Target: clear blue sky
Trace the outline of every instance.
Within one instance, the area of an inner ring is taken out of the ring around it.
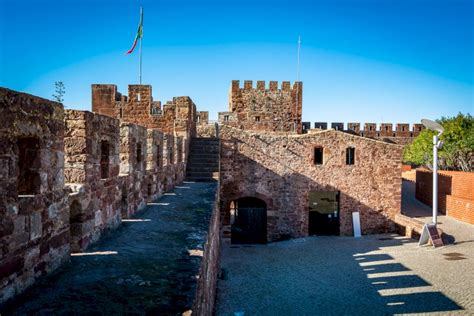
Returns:
[[[144,6],[143,73],[145,83],[152,85],[155,100],[167,101],[174,96],[190,95],[200,110],[209,110],[212,118],[228,108],[228,90],[231,80],[296,80],[297,36],[301,33],[301,79],[304,83],[303,119],[308,121],[415,122],[424,117],[435,118],[454,115],[460,112],[474,114],[474,1],[442,0],[393,0],[237,1],[153,1],[29,0],[0,0],[0,85],[48,98],[53,94],[55,81],[63,81],[66,87],[65,104],[68,108],[90,109],[90,84],[95,83],[115,83],[123,94],[127,94],[127,85],[138,81],[138,55],[125,56],[124,52],[131,46],[137,27],[140,3]]]

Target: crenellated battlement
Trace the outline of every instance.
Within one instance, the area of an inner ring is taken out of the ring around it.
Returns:
[[[239,80],[232,80],[229,93],[229,113],[219,113],[219,123],[226,124],[243,129],[267,131],[277,131],[301,133],[302,99],[302,82],[294,82],[293,87],[289,81],[283,81],[280,86],[277,81],[269,81],[268,84],[264,81],[256,81],[256,87],[252,80],[245,80],[242,87]]]
[[[182,96],[176,97],[162,105],[161,101],[153,101],[152,85],[145,85],[133,84],[128,86],[128,96],[124,96],[118,92],[116,85],[110,84],[92,84],[92,111],[97,113],[106,115],[117,118],[123,121],[142,125],[151,128],[157,129],[166,133],[176,133],[182,136],[195,134],[196,118],[196,107],[191,98],[187,96]]]
[[[302,90],[302,82],[298,81],[294,82],[292,87],[290,81],[282,81],[280,85],[278,81],[269,81],[268,83],[265,81],[256,81],[256,87],[252,80],[244,80],[242,87],[239,80],[232,80],[231,87],[231,91],[239,91],[241,90],[246,91],[250,91],[254,90],[259,91],[283,91]]]
[[[424,126],[418,122],[411,125],[407,123],[398,123],[394,124],[390,123],[365,123],[361,129],[361,123],[354,122],[350,122],[345,125],[343,122],[333,122],[329,124],[325,122],[315,122],[313,126],[316,129],[327,130],[329,125],[331,129],[339,130],[366,137],[377,138],[385,138],[389,139],[394,138],[413,138],[419,135],[422,130],[424,130]],[[303,131],[304,133],[311,129],[311,122],[303,122]]]

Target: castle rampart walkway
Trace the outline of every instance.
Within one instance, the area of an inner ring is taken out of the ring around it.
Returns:
[[[46,315],[105,314],[109,315],[126,314],[178,314],[191,309],[196,289],[196,275],[198,275],[202,252],[206,239],[217,187],[217,183],[193,183],[185,182],[153,203],[149,203],[146,209],[131,219],[125,219],[118,229],[108,234],[97,244],[89,248],[86,252],[73,255],[70,262],[54,274],[41,280],[31,288],[4,307],[0,309],[2,315],[16,315],[35,314]]]

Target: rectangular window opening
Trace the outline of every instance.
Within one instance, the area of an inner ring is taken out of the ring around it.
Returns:
[[[351,147],[348,147],[346,150],[346,165],[354,165],[355,163],[355,148]]]
[[[322,165],[323,163],[323,148],[321,147],[315,147],[314,150],[314,165]]]
[[[39,139],[35,137],[26,137],[18,139],[17,143],[19,151],[19,161],[18,159],[19,174],[17,188],[19,195],[29,195],[36,194],[40,192],[41,179],[39,174],[40,162],[40,146]]]
[[[137,143],[136,152],[136,160],[137,164],[140,164],[142,160],[142,148],[141,143]]]
[[[100,166],[101,178],[104,179],[109,178],[109,173],[110,153],[110,146],[108,141],[103,140],[102,142],[101,140],[101,151]]]
[[[161,158],[160,145],[157,145],[156,163],[157,167],[161,167]]]
[[[260,116],[255,116],[255,122],[260,122]]]
[[[174,159],[173,148],[171,148],[173,147],[169,148],[169,164],[173,164],[174,163]]]
[[[229,117],[230,116],[226,115],[224,117],[224,122],[228,122],[229,121]]]

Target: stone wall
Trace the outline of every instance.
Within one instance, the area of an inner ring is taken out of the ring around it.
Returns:
[[[196,113],[197,118],[196,123],[197,121],[197,126],[204,125],[210,124],[209,123],[209,112],[207,111],[197,111],[197,115]]]
[[[209,124],[202,124],[197,126],[196,133],[197,137],[202,138],[207,138],[211,137],[213,138],[218,137],[218,135],[217,131],[218,131],[217,127],[217,123],[211,123]]]
[[[188,96],[175,97],[162,106],[161,102],[153,100],[151,85],[129,85],[128,90],[128,96],[122,96],[118,91],[115,85],[94,84],[92,87],[92,111],[97,113],[111,116],[119,119],[124,122],[128,122],[138,124],[147,128],[156,129],[164,133],[175,134],[187,138],[194,137],[196,128],[196,107],[192,100]]]
[[[120,123],[120,172],[122,184],[122,218],[130,218],[134,213],[142,209],[146,206],[147,183],[146,171],[147,141],[148,136],[146,128],[132,123]]]
[[[246,80],[242,89],[238,80],[233,80],[230,88],[229,97],[229,112],[219,112],[219,123],[246,130],[267,131],[273,131],[301,133],[302,129],[301,119],[302,113],[302,82],[297,82],[291,87],[290,82],[283,81],[279,90],[278,82],[271,80],[267,89],[264,81],[257,81],[257,85],[254,89],[252,81]]]
[[[446,171],[438,171],[438,212],[442,214],[446,214],[464,222],[474,224],[474,172]],[[416,198],[427,205],[432,206],[432,171],[424,169],[416,169]]]
[[[220,272],[220,249],[221,244],[220,229],[220,209],[219,190],[216,190],[215,201],[209,226],[209,229],[206,243],[204,247],[203,257],[200,268],[197,284],[196,297],[193,306],[193,314],[200,315],[213,315],[215,306],[217,283]]]
[[[340,232],[343,236],[352,234],[352,212],[360,211],[362,231],[365,234],[390,231],[395,229],[393,218],[400,213],[401,201],[401,146],[387,143],[333,130],[322,131],[301,135],[287,135],[244,131],[222,124],[219,132],[221,140],[221,206],[224,236],[229,233],[230,217],[229,213],[231,202],[242,197],[255,197],[265,201],[267,208],[267,240],[272,241],[284,237],[302,237],[308,235],[308,215],[309,208],[308,195],[309,191],[340,191]],[[313,165],[313,151],[318,145],[324,148],[323,165]],[[346,165],[346,150],[349,146],[355,148],[355,165]]]
[[[423,125],[418,123],[412,124],[412,128],[410,130],[410,124],[406,123],[397,123],[394,131],[392,123],[381,123],[377,129],[377,123],[366,123],[362,129],[360,123],[355,123],[353,122],[347,123],[347,128],[344,128],[344,123],[338,122],[329,124],[325,122],[314,122],[314,128],[317,129],[327,130],[329,125],[330,128],[361,136],[382,140],[390,143],[394,143],[402,145],[410,144],[425,128]],[[308,132],[311,126],[311,122],[303,122],[303,132]]]
[[[82,251],[100,238],[104,231],[117,227],[123,218],[129,217],[144,207],[147,202],[157,198],[165,191],[182,182],[184,178],[189,145],[184,135],[175,136],[116,119],[86,111],[64,110],[61,104],[7,89],[0,88],[0,113],[5,120],[0,130],[0,221],[0,303],[23,291],[39,277],[53,271],[68,259],[71,251]],[[116,102],[117,97],[125,99],[116,93],[112,86],[107,86],[94,97],[98,103]],[[186,130],[195,130],[195,123],[186,122]],[[191,119],[195,116],[193,108],[188,108]]]
[[[120,133],[118,120],[110,117],[85,111],[71,110],[65,110],[65,117],[66,132],[65,137],[65,181],[72,191],[69,201],[70,206],[71,240],[71,248],[74,252],[86,249],[88,245],[98,240],[104,230],[117,227],[120,223],[121,215],[119,169]]]
[[[0,130],[0,303],[23,291],[39,277],[53,271],[69,258],[69,208],[64,183],[64,110],[61,104],[33,96],[6,89],[0,87],[0,115],[3,121]]]

